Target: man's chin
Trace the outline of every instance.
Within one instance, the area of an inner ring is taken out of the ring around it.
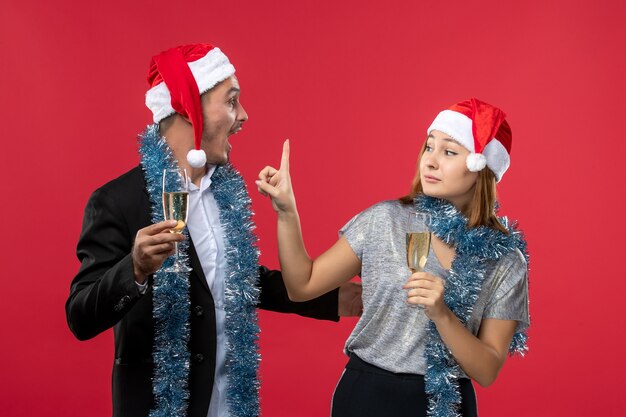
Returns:
[[[228,164],[230,159],[228,153],[222,157],[218,158],[214,158],[207,160],[208,165],[222,166]]]

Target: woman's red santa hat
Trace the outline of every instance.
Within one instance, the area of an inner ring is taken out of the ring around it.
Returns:
[[[150,87],[146,94],[146,106],[152,111],[154,124],[177,112],[191,121],[194,131],[195,149],[188,152],[187,160],[192,167],[199,168],[206,165],[206,153],[200,149],[203,126],[202,108],[200,99],[200,95],[235,73],[235,69],[226,56],[220,49],[209,44],[192,44],[179,46],[160,53],[152,58],[147,79]]]
[[[510,165],[510,156],[512,140],[511,128],[505,119],[506,115],[503,111],[496,107],[476,99],[471,99],[458,103],[439,113],[428,129],[428,135],[432,130],[437,130],[450,136],[471,152],[467,159],[467,166],[470,171],[477,172],[488,166],[495,175],[498,182]]]

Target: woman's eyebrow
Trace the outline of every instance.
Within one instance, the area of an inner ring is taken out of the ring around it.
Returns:
[[[460,146],[463,146],[460,142],[452,138],[448,137],[442,139],[445,141],[450,142]]]

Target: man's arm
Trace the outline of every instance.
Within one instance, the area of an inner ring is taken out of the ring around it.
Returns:
[[[77,247],[77,256],[81,263],[80,270],[72,282],[69,297],[66,303],[66,316],[70,329],[79,340],[89,339],[116,324],[141,296],[135,283],[131,253],[132,243],[122,214],[104,191],[100,189],[91,196],[85,209],[82,232]]]
[[[325,320],[338,321],[340,316],[359,316],[362,310],[361,293],[361,284],[350,282],[317,298],[304,302],[294,302],[290,300],[280,271],[273,270],[260,266],[260,282],[261,290],[259,307],[267,310],[286,313],[294,313],[307,317]]]
[[[142,209],[142,201],[129,200],[129,195],[124,195],[124,202],[128,207],[120,208],[112,197],[104,189],[99,189],[91,197],[85,210],[83,227],[77,248],[77,255],[81,263],[81,267],[71,286],[70,295],[66,303],[66,314],[69,327],[78,339],[83,340],[91,338],[116,324],[150,288],[140,292],[140,284],[149,283],[149,279],[154,272],[159,269],[165,259],[173,253],[174,247],[173,241],[185,239],[182,235],[166,233],[172,226],[171,222],[162,222],[137,229],[150,221],[148,216],[144,222],[135,217]],[[133,222],[127,221],[127,216],[133,216]]]

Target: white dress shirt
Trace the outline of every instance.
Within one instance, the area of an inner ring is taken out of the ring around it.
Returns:
[[[209,287],[215,304],[217,343],[215,378],[213,387],[206,387],[207,390],[212,389],[211,401],[207,417],[229,417],[229,413],[226,398],[227,376],[225,366],[225,358],[226,338],[224,330],[225,321],[224,298],[224,287],[226,264],[225,246],[217,203],[209,187],[211,183],[210,178],[216,167],[209,167],[207,174],[201,179],[200,188],[190,183],[188,221],[187,226]]]

